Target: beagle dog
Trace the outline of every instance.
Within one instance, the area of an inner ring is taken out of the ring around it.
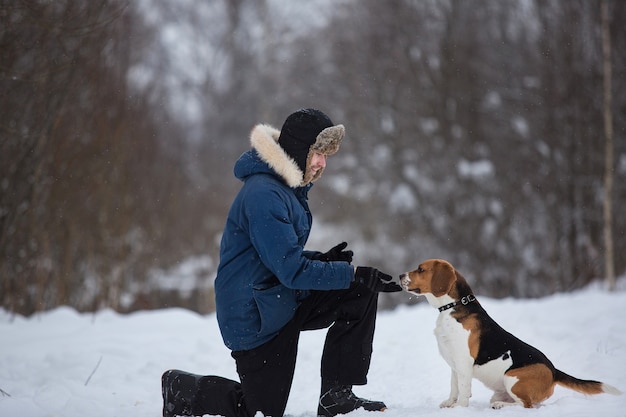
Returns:
[[[406,291],[426,297],[427,301],[440,312],[436,322],[435,333],[440,353],[451,368],[451,390],[449,398],[441,403],[440,407],[468,406],[471,390],[472,378],[476,378],[494,392],[490,405],[495,409],[517,404],[529,408],[539,404],[553,394],[555,384],[586,394],[610,393],[616,395],[622,394],[619,390],[602,382],[577,379],[557,369],[543,353],[504,330],[490,317],[480,304],[463,276],[447,260],[431,259],[422,263],[414,270],[400,275],[401,285]]]

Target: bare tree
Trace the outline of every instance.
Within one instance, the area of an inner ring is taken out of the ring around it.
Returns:
[[[496,296],[530,296],[580,287],[614,266],[618,272],[626,268],[626,258],[608,256],[626,251],[626,216],[615,216],[610,209],[626,203],[626,143],[618,132],[625,132],[626,80],[626,26],[608,24],[607,8],[613,22],[626,19],[626,2],[561,2],[501,0],[365,0],[339,2],[325,25],[293,29],[275,14],[275,2],[249,0],[134,3],[123,0],[0,2],[0,304],[24,315],[64,303],[86,311],[108,305],[121,311],[170,305],[210,308],[203,293],[187,298],[152,287],[151,270],[167,268],[198,252],[217,257],[221,227],[238,183],[231,175],[233,161],[249,146],[247,135],[254,122],[278,123],[296,106],[318,106],[347,126],[347,139],[329,167],[329,179],[316,184],[314,204],[318,219],[352,232],[361,259],[391,271],[409,267],[420,257],[447,257],[464,265],[479,291]],[[193,42],[188,55],[180,60],[159,31],[173,23]],[[192,121],[186,111],[189,97],[193,99],[199,120]],[[604,151],[597,144],[602,131],[606,137]],[[197,69],[177,79],[189,67]]]
[[[164,241],[169,243],[182,215],[174,209],[179,200],[172,197],[173,191],[184,193],[184,179],[176,174],[184,171],[173,165],[174,156],[165,152],[146,101],[134,93],[127,83],[127,73],[135,58],[132,40],[140,39],[140,25],[127,3],[115,0],[102,0],[91,2],[1,2],[0,61],[3,98],[1,103],[0,178],[3,188],[0,198],[0,295],[2,304],[11,310],[25,314],[63,304],[90,310],[104,305],[122,309],[120,301],[130,284],[138,285],[157,258],[166,258]]]
[[[603,203],[604,211],[604,234],[605,266],[606,280],[608,287],[611,291],[615,289],[614,250],[613,241],[613,183],[614,161],[613,130],[612,99],[612,74],[610,22],[609,15],[609,7],[608,0],[603,0],[601,4],[602,39],[603,65],[604,109],[605,155],[604,194],[604,199]]]

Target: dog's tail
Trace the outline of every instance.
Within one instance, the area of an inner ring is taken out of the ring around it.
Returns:
[[[588,380],[582,380],[569,375],[557,369],[555,372],[555,382],[562,386],[576,391],[586,395],[592,395],[604,393],[615,395],[621,395],[623,392],[612,386],[598,381]]]

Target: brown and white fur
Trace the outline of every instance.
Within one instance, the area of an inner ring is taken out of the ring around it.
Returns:
[[[598,381],[581,380],[566,374],[555,368],[551,361],[540,351],[517,338],[503,329],[490,317],[477,300],[465,279],[450,263],[444,260],[432,259],[422,263],[414,270],[400,275],[401,285],[406,291],[424,296],[432,306],[441,310],[436,322],[435,333],[440,353],[451,368],[451,390],[449,398],[441,403],[440,407],[468,406],[471,390],[472,377],[477,379],[494,391],[490,406],[495,409],[517,404],[529,408],[539,404],[551,396],[557,384],[587,395],[600,393],[621,394],[616,388]]]

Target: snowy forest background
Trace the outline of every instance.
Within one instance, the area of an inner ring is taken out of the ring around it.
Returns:
[[[605,146],[601,1],[499,0],[323,0],[300,2],[281,0],[193,0],[162,2],[156,0],[28,1],[0,0],[0,307],[25,315],[64,304],[88,312],[108,306],[120,312],[179,305],[201,312],[212,311],[211,287],[217,265],[220,235],[228,207],[240,184],[232,175],[233,162],[249,147],[248,132],[259,121],[280,127],[286,115],[301,107],[319,107],[348,130],[341,151],[330,159],[326,173],[309,195],[315,221],[309,248],[324,250],[347,239],[359,264],[376,266],[395,276],[429,257],[447,258],[461,270],[478,293],[495,297],[531,297],[575,289],[606,275],[604,259]],[[612,225],[616,274],[626,272],[626,59],[626,1],[606,0],[609,8],[612,70],[614,148],[612,204],[614,217]],[[385,307],[406,301],[405,294],[383,298]]]

